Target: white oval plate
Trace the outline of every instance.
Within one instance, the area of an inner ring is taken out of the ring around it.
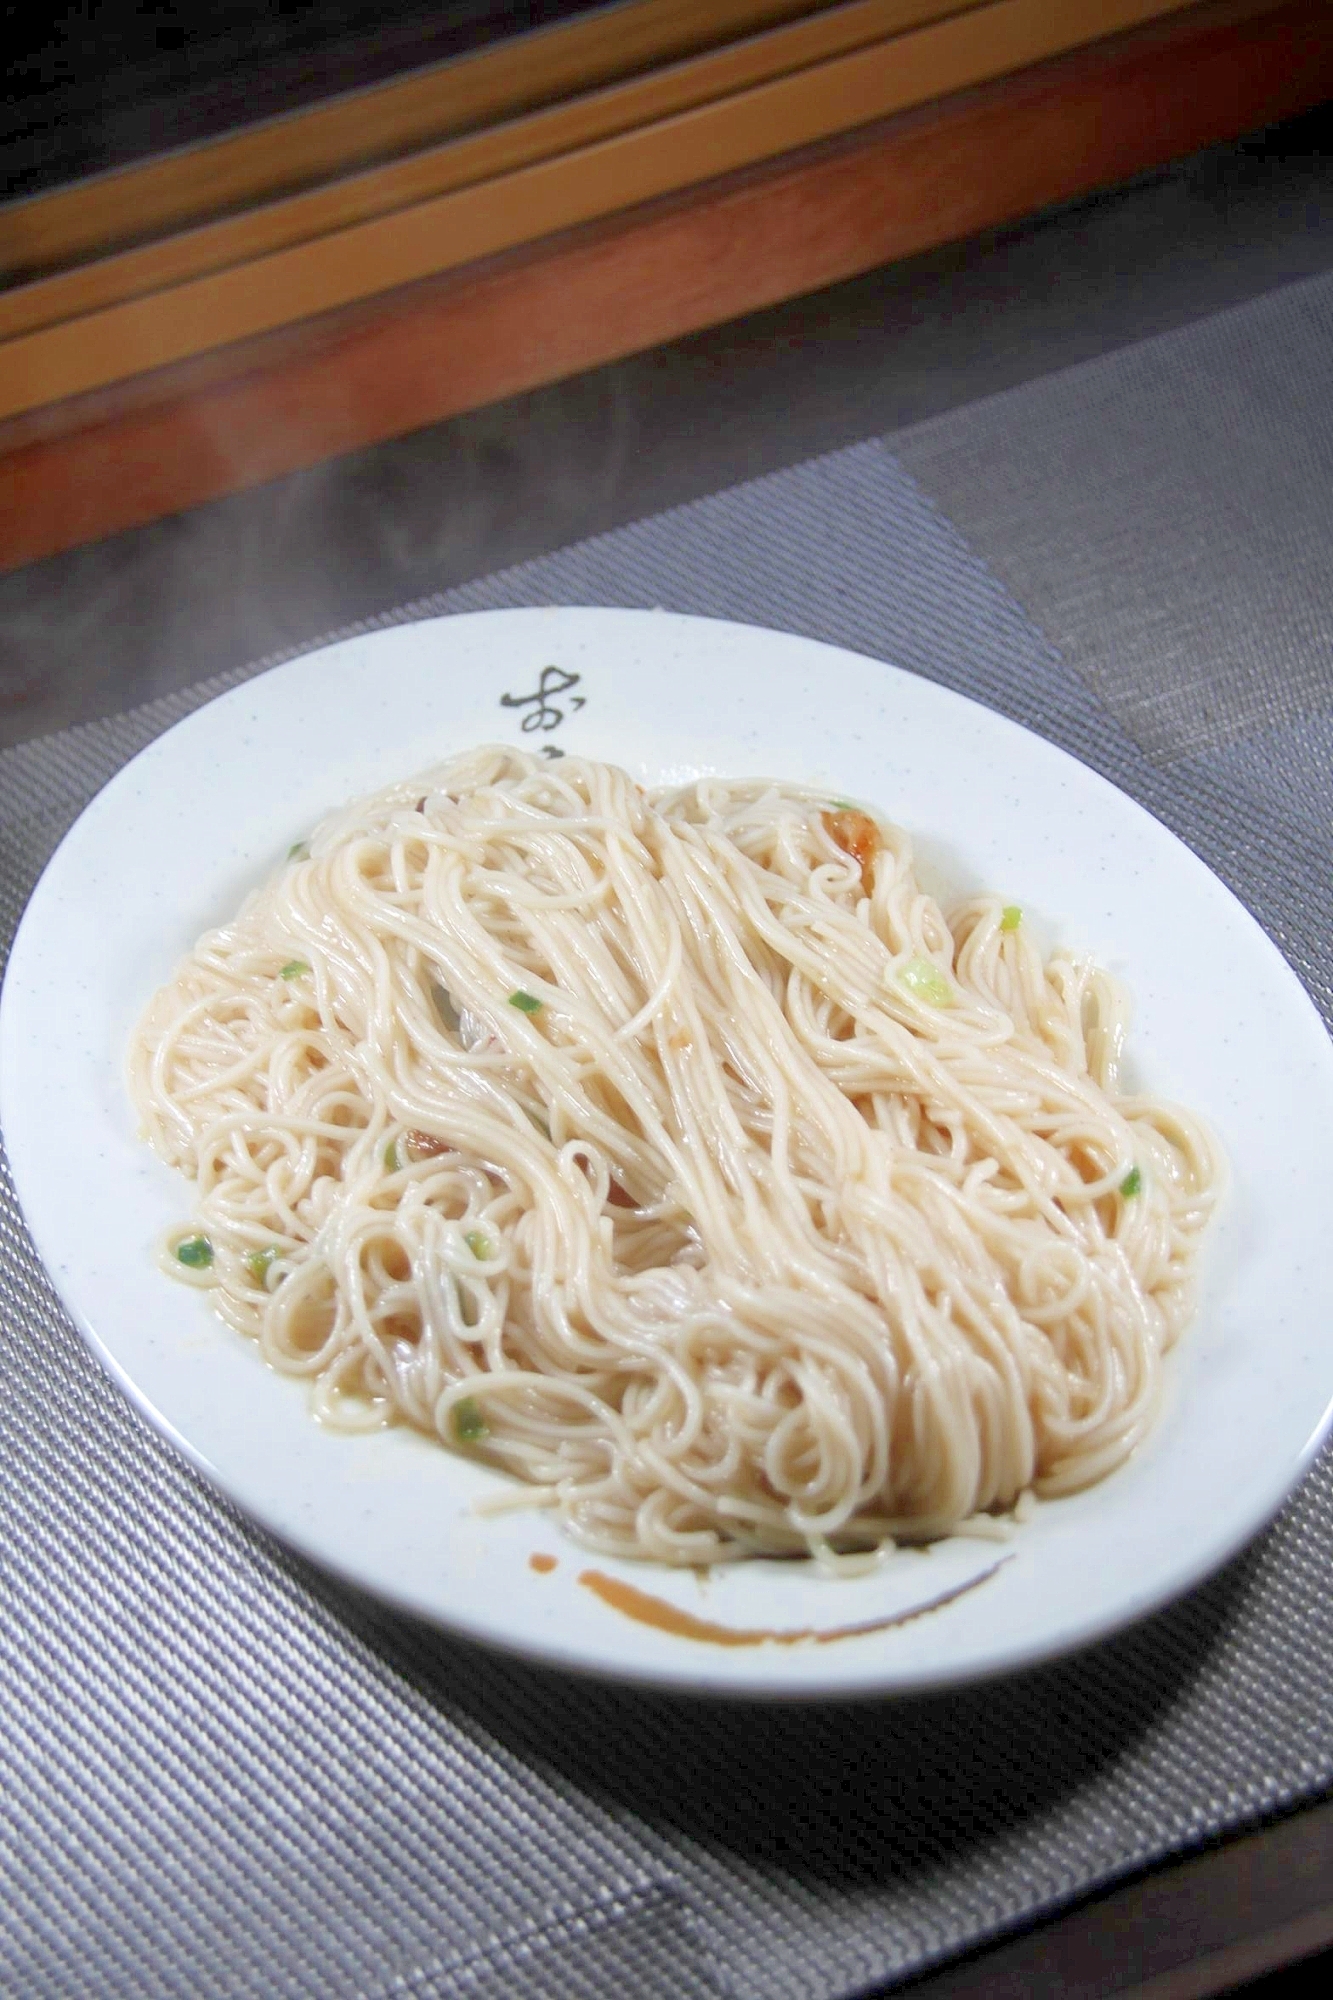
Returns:
[[[1311,1003],[1262,930],[1198,860],[1138,806],[1062,752],[967,700],[882,664],[791,636],[653,612],[553,609],[476,614],[362,636],[289,663],[210,703],[155,741],[96,797],[53,857],[22,919],[0,1007],[0,1105],[18,1192],[39,1251],[76,1322],[143,1414],[236,1503],[293,1546],[351,1581],[454,1630],[549,1661],[645,1682],[761,1695],[907,1691],[1015,1669],[1081,1645],[1157,1607],[1213,1570],[1272,1515],[1314,1455],[1332,1413],[1333,1052]],[[472,1502],[505,1482],[404,1430],[357,1438],[329,1434],[309,1418],[304,1386],[272,1374],[196,1293],[171,1286],[152,1261],[158,1231],[188,1213],[188,1188],[140,1144],[122,1081],[122,1055],[139,1009],[204,927],[222,920],[309,825],[341,801],[485,740],[605,757],[654,782],[711,771],[797,779],[872,800],[916,838],[923,876],[944,898],[985,885],[1021,903],[1046,936],[1091,952],[1129,979],[1137,1007],[1130,1054],[1137,1079],[1202,1111],[1222,1137],[1235,1179],[1211,1246],[1201,1315],[1173,1357],[1162,1421],[1132,1463],[1088,1493],[1046,1506],[1005,1545],[961,1539],[898,1556],[869,1578],[826,1580],[800,1564],[763,1562],[695,1575],[586,1557],[540,1512],[479,1517]],[[976,1582],[937,1610],[837,1643],[721,1645],[632,1620],[579,1581],[594,1568],[719,1626],[790,1633],[891,1619]]]

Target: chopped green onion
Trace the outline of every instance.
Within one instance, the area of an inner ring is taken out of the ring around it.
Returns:
[[[464,1240],[473,1257],[479,1261],[486,1261],[491,1255],[490,1245],[484,1233],[478,1230],[473,1230],[465,1233]]]
[[[474,1443],[489,1435],[489,1428],[475,1399],[471,1397],[464,1397],[453,1407],[453,1427],[456,1438],[463,1443]]]
[[[1003,932],[1016,932],[1020,926],[1022,918],[1021,906],[1010,905],[1003,908],[1000,927]]]
[[[210,1240],[205,1236],[199,1235],[180,1241],[175,1248],[175,1255],[178,1261],[189,1268],[202,1269],[211,1267],[214,1257],[214,1250]]]
[[[921,957],[915,957],[904,964],[898,971],[898,981],[916,997],[934,1006],[943,1007],[951,1005],[954,999],[953,989],[945,976],[933,962]]]
[[[520,989],[509,995],[509,1004],[527,1015],[534,1015],[541,1010],[543,1004],[541,1000]]]
[[[297,861],[309,858],[310,852],[309,843],[303,839],[292,844],[288,851],[287,861]]]
[[[1133,1198],[1140,1193],[1142,1186],[1142,1176],[1140,1168],[1136,1165],[1128,1173],[1120,1185],[1120,1194],[1126,1198]]]
[[[857,811],[861,809],[855,803],[846,799],[836,799],[831,802],[831,809],[841,811]]]
[[[450,994],[443,985],[433,982],[430,988],[431,998],[437,1014],[443,1026],[453,1033],[457,1033],[460,1026],[459,1014]]]
[[[245,1260],[248,1269],[254,1278],[261,1283],[265,1282],[270,1268],[281,1253],[277,1245],[271,1245],[248,1253]]]
[[[308,963],[302,960],[295,959],[286,963],[280,970],[280,976],[283,980],[288,981],[310,973],[311,969]]]
[[[384,1165],[390,1173],[398,1173],[401,1165],[397,1138],[392,1138],[387,1143],[384,1149],[383,1156]]]

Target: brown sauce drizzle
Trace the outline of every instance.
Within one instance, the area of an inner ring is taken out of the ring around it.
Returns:
[[[873,864],[884,843],[877,824],[868,814],[853,808],[825,810],[821,815],[822,822],[834,844],[856,861],[861,871],[863,886],[868,895],[873,887]]]
[[[405,1143],[410,1153],[417,1158],[438,1157],[447,1154],[451,1149],[450,1142],[434,1134],[415,1129],[407,1132],[405,1136]]]
[[[1005,1556],[977,1576],[917,1606],[883,1618],[823,1630],[811,1627],[787,1630],[734,1628],[703,1619],[632,1584],[592,1569],[581,1572],[577,1580],[608,1605],[635,1620],[674,1635],[734,1648],[769,1643],[788,1646],[806,1642],[822,1644],[900,1627],[952,1603],[991,1579],[1013,1557]]]
[[[529,1556],[529,1567],[538,1574],[548,1574],[557,1567],[557,1558],[544,1552],[536,1552]]]

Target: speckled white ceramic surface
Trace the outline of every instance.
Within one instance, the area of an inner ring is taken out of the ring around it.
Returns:
[[[0,1008],[0,1105],[18,1191],[36,1242],[72,1315],[139,1408],[218,1486],[273,1531],[344,1577],[446,1626],[554,1662],[657,1683],[766,1695],[908,1690],[999,1672],[1068,1650],[1149,1611],[1211,1571],[1269,1518],[1312,1457],[1329,1421],[1333,1349],[1326,1308],[1333,1273],[1332,1050],[1305,993],[1256,924],[1196,858],[1143,810],[1063,753],[959,696],[875,662],[786,635],[666,614],[561,609],[478,614],[379,632],[284,665],[193,713],[124,768],[73,827],[42,879],[19,929]],[[202,928],[223,918],[309,824],[344,798],[484,740],[611,758],[654,782],[707,770],[783,776],[872,800],[913,835],[926,884],[944,898],[985,885],[1020,903],[1043,937],[1091,952],[1129,980],[1136,1000],[1130,1075],[1206,1114],[1232,1161],[1233,1185],[1213,1240],[1200,1319],[1172,1360],[1166,1408],[1149,1443],[1127,1467],[1092,1492],[1044,1508],[1005,1545],[960,1540],[894,1558],[873,1577],[830,1582],[792,1564],[756,1563],[703,1578],[599,1560],[595,1565],[718,1625],[788,1631],[888,1619],[984,1577],[930,1615],[838,1643],[722,1647],[628,1620],[579,1582],[590,1561],[539,1514],[479,1517],[472,1504],[501,1481],[404,1431],[347,1439],[312,1423],[302,1387],[272,1375],[196,1294],[165,1281],[152,1259],[158,1231],[187,1212],[186,1188],[139,1144],[122,1082],[122,1054],[137,1011]]]

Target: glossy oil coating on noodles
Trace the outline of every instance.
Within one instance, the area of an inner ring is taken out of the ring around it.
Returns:
[[[917,882],[906,837],[859,807],[790,785],[712,779],[648,795],[616,767],[485,748],[330,816],[224,928],[209,932],[145,1013],[131,1052],[131,1090],[153,1147],[197,1182],[192,1232],[175,1231],[163,1256],[281,1371],[310,1378],[320,1414],[339,1423],[406,1421],[516,1476],[588,1546],[680,1564],[766,1553],[843,1554],[945,1533],[983,1512],[1083,1487],[1119,1466],[1152,1423],[1163,1355],[1190,1315],[1197,1253],[1221,1174],[1209,1137],[1179,1108],[1117,1087],[1125,1002],[1110,977],[1064,954],[1044,960],[1020,909],[977,898],[946,917]]]

